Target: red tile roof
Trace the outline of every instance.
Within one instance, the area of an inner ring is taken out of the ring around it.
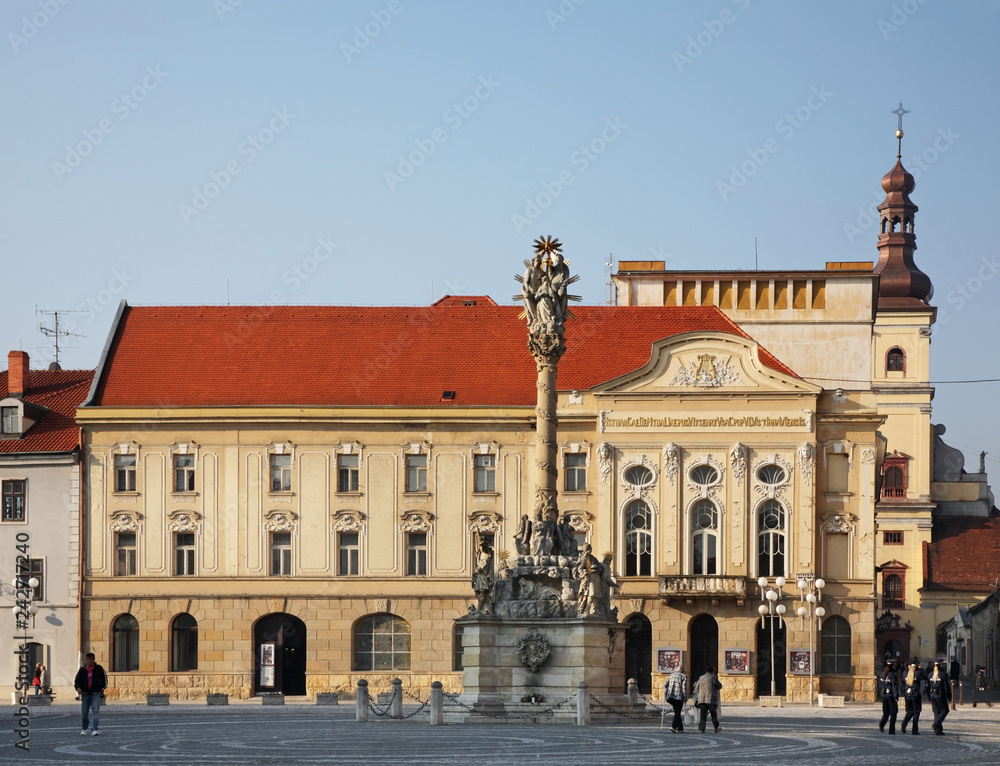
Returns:
[[[23,401],[51,410],[31,428],[23,439],[0,439],[0,454],[59,452],[71,451],[79,446],[79,431],[75,421],[75,408],[86,398],[94,373],[88,370],[32,371],[28,373],[28,390]],[[8,372],[3,370],[0,374],[0,399],[8,396]]]
[[[932,534],[932,542],[928,545],[925,589],[967,591],[992,591],[1000,571],[1000,519],[980,517],[941,517],[934,520]]]
[[[322,405],[341,406],[441,406],[444,389],[457,392],[449,404],[473,406],[532,406],[536,399],[535,364],[526,347],[527,331],[518,306],[498,306],[487,298],[474,296],[477,306],[443,303],[430,307],[126,307],[103,369],[103,376],[92,404],[107,406]],[[643,366],[649,360],[653,341],[683,333],[707,331],[750,337],[715,307],[590,307],[573,307],[575,318],[567,323],[567,352],[559,365],[558,388],[585,390]],[[796,375],[762,348],[761,363],[779,372]]]

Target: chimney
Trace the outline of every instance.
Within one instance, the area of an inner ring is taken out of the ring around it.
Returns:
[[[22,398],[27,393],[28,385],[29,363],[29,355],[23,351],[10,351],[8,355],[8,395],[17,398]]]

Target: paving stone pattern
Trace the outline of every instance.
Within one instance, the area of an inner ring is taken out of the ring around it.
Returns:
[[[796,705],[779,709],[730,705],[722,709],[720,733],[699,734],[693,725],[680,735],[669,732],[669,716],[662,732],[658,716],[647,722],[628,721],[617,725],[590,726],[512,723],[505,725],[459,724],[430,727],[426,712],[404,721],[379,719],[357,724],[353,705],[323,706],[297,701],[282,707],[265,707],[252,700],[223,707],[180,703],[165,707],[111,703],[101,711],[101,737],[80,737],[78,705],[65,703],[32,710],[30,752],[16,750],[11,729],[0,742],[0,764],[218,764],[381,764],[390,763],[485,766],[525,763],[597,765],[678,763],[769,764],[971,764],[1000,763],[1000,707],[964,706],[947,717],[944,736],[934,736],[926,707],[921,736],[879,734],[877,726],[881,706],[850,704],[842,709],[822,709]],[[406,705],[403,714],[416,711],[417,705]]]

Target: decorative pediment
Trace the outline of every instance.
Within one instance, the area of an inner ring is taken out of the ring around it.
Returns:
[[[564,513],[564,517],[571,529],[577,532],[589,535],[592,527],[593,514],[583,511],[572,511]]]
[[[737,390],[777,391],[817,395],[823,391],[820,387],[763,364],[760,359],[759,345],[754,340],[723,332],[700,332],[680,334],[654,342],[650,359],[642,368],[596,386],[591,390],[597,395],[608,393],[682,393],[689,390],[701,391],[718,389]]]
[[[894,559],[882,564],[877,568],[883,571],[888,570],[902,570],[909,569],[909,566],[904,563]]]
[[[425,441],[423,442],[408,442],[403,444],[402,446],[404,454],[413,455],[429,455],[431,448],[431,444]]]
[[[851,534],[854,530],[854,524],[856,517],[850,514],[845,514],[836,513],[825,515],[820,528],[824,534]]]
[[[133,511],[116,510],[111,513],[109,524],[109,528],[115,532],[136,532],[140,530],[143,517],[141,513]]]
[[[178,442],[172,445],[170,449],[170,453],[171,465],[174,465],[175,456],[180,455],[193,455],[195,468],[197,466],[200,449],[200,445],[192,441]]]
[[[590,454],[591,446],[586,440],[562,444],[560,448],[560,467],[565,468],[565,454],[585,454],[585,465],[589,468],[591,460]]]
[[[472,449],[472,455],[486,455],[491,454],[497,456],[502,445],[494,441],[490,442],[484,442],[474,445]]]
[[[138,458],[140,446],[137,442],[133,441],[121,442],[112,446],[112,453],[115,455],[134,455]]]
[[[272,456],[277,455],[282,456],[287,455],[291,457],[291,464],[294,465],[295,461],[295,445],[289,441],[284,442],[276,442],[271,444],[267,447],[268,465],[270,468]]]
[[[366,517],[364,513],[354,510],[339,510],[332,513],[332,530],[339,532],[360,532],[364,524]]]
[[[481,534],[496,534],[500,527],[502,519],[499,513],[488,511],[475,511],[469,515],[469,527],[471,531]]]
[[[409,510],[402,513],[400,527],[403,532],[426,532],[431,529],[434,516],[429,512],[413,510]]]
[[[264,514],[264,527],[269,531],[276,532],[289,532],[294,531],[297,521],[297,514],[291,511],[285,510],[270,510]]]
[[[360,455],[364,449],[364,445],[357,441],[347,442],[334,446],[334,451],[346,455]]]
[[[183,510],[177,510],[168,514],[167,519],[167,523],[168,529],[174,532],[195,532],[199,529],[202,517],[199,513],[193,511]]]

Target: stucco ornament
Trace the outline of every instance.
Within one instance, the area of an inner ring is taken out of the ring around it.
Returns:
[[[535,627],[529,627],[524,636],[516,643],[515,649],[521,662],[533,672],[537,672],[539,667],[547,660],[551,653],[551,647],[549,643]]]
[[[811,481],[815,460],[815,451],[812,443],[804,443],[797,449],[800,464],[800,468],[804,479],[807,482]]]
[[[687,367],[681,366],[670,383],[671,386],[720,387],[730,384],[740,385],[744,383],[738,371],[713,355],[707,354],[699,354],[696,362],[690,362]]]
[[[672,486],[679,470],[680,460],[680,451],[676,444],[669,443],[664,446],[663,455],[663,473],[668,479]]]
[[[738,485],[742,485],[746,473],[747,461],[747,447],[741,443],[737,443],[730,449],[730,462],[734,477]]]
[[[614,451],[610,444],[605,443],[600,446],[598,453],[598,466],[602,483],[606,483],[612,471],[612,459]]]

